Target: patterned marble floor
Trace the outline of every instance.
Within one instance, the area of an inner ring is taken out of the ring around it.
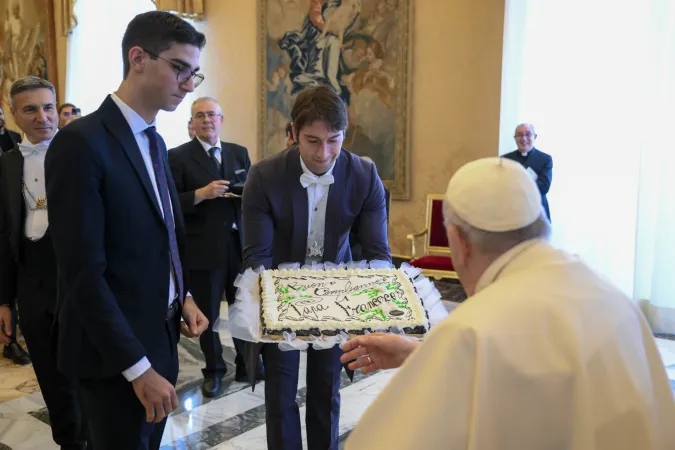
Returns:
[[[226,360],[230,369],[224,380],[225,388],[223,395],[216,399],[204,399],[200,392],[202,356],[196,340],[182,339],[179,349],[180,361],[180,373],[177,389],[182,404],[169,418],[162,443],[162,450],[202,450],[209,449],[232,450],[257,450],[266,448],[266,438],[264,418],[264,386],[259,383],[253,393],[245,384],[234,382],[234,351],[230,336],[221,333]],[[0,450],[58,450],[57,446],[52,441],[46,409],[31,369],[15,366],[0,357],[0,446]],[[343,372],[341,388],[342,404],[340,419],[340,432],[342,444],[365,410],[393,375],[395,371],[387,371],[367,376],[357,374],[352,384]],[[672,386],[675,394],[675,340],[656,339]],[[298,398],[303,425],[303,436],[306,440],[304,424],[306,389],[303,377],[306,361],[304,356],[301,360],[301,376],[299,382]],[[448,302],[448,310],[457,306]]]

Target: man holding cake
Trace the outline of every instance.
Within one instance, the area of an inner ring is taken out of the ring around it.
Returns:
[[[373,334],[345,342],[343,361],[365,372],[403,366],[360,420],[347,443],[347,449],[423,449],[522,450],[526,449],[607,450],[663,450],[675,448],[675,404],[663,365],[649,327],[637,306],[617,288],[578,259],[552,247],[547,241],[550,228],[540,203],[540,194],[534,181],[520,164],[501,158],[486,158],[467,164],[458,171],[449,183],[444,202],[444,216],[455,268],[470,298],[434,329],[421,344],[393,335]]]
[[[391,261],[387,237],[386,206],[383,186],[374,165],[342,148],[347,122],[347,110],[341,98],[330,88],[322,86],[306,90],[298,95],[291,113],[295,145],[255,164],[249,172],[242,200],[244,255],[243,269],[263,267],[273,269],[284,263],[308,264],[326,262],[340,263],[352,261],[349,238],[352,225],[358,220],[359,241],[363,243],[363,259]],[[267,440],[269,449],[302,449],[302,440],[298,406],[296,402],[300,351],[281,351],[276,344],[253,344],[249,346],[248,364],[261,352],[266,369],[265,385]],[[339,428],[341,349],[336,346],[327,350],[307,350],[307,440],[309,448],[334,449],[338,446]]]

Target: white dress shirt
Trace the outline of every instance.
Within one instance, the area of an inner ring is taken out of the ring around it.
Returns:
[[[150,153],[149,140],[144,131],[149,127],[155,126],[155,120],[148,125],[143,118],[126,104],[114,93],[111,94],[112,99],[120,109],[130,127],[140,151],[156,196],[160,211],[164,214],[153,167]],[[123,372],[124,377],[129,381],[136,379],[151,367],[147,357],[143,357],[140,361]],[[176,285],[173,271],[173,267],[170,268],[168,305],[170,306],[176,298]],[[169,196],[170,205],[171,200]]]
[[[22,188],[26,201],[30,207],[26,207],[26,219],[24,227],[25,236],[32,241],[36,241],[42,238],[45,234],[48,227],[48,209],[42,209],[30,210],[36,206],[37,199],[41,197],[46,199],[46,191],[44,175],[44,162],[48,147],[52,139],[35,144],[30,143],[26,135],[18,145],[24,159],[23,170],[23,179],[25,184]]]
[[[308,228],[307,243],[306,264],[310,264],[313,262],[321,262],[323,258],[327,199],[330,186],[333,182],[333,177],[332,173],[334,168],[335,161],[324,175],[318,176],[309,170],[300,156],[300,161],[303,172],[300,181],[307,192],[308,198]]]

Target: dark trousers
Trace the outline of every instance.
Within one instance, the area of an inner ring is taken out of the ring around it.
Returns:
[[[262,355],[266,373],[265,392],[267,440],[269,450],[302,450],[302,441],[299,408],[296,401],[300,355],[300,351],[281,351],[276,344],[263,345]],[[306,420],[307,442],[309,450],[337,450],[339,437],[340,381],[342,366],[339,359],[343,352],[336,346],[326,350],[315,350],[310,347],[307,352],[307,375]]]
[[[221,302],[224,293],[229,305],[233,304],[235,300],[236,288],[234,283],[241,267],[241,251],[238,233],[232,232],[230,240],[232,244],[228,246],[227,267],[209,270],[190,270],[190,291],[198,307],[205,315],[209,321],[209,328],[200,336],[200,345],[206,361],[206,366],[203,372],[205,376],[224,374],[227,370],[222,354],[222,348],[219,333],[213,331],[212,327],[219,315]],[[235,362],[239,370],[245,370],[244,363],[244,343],[239,339],[233,338],[236,353]]]
[[[16,308],[14,305],[9,305],[12,316],[11,330],[10,343],[16,343],[17,341],[18,316]]]
[[[104,379],[79,379],[79,386],[84,404],[88,414],[90,432],[95,450],[159,450],[164,429],[166,425],[166,419],[157,424],[147,422],[145,409],[133,390],[132,383],[128,381],[121,374],[112,378]],[[178,374],[178,362],[177,349],[180,314],[166,323],[165,332],[166,338],[163,348],[154,349],[147,356],[154,370],[175,386]]]
[[[52,334],[54,319],[53,309],[56,303],[55,283],[40,276],[26,273],[20,266],[18,276],[17,299],[20,312],[19,317],[21,327],[41,391],[49,413],[53,439],[63,449],[83,449],[87,439],[87,427],[82,421],[75,380],[57,371],[55,338]]]

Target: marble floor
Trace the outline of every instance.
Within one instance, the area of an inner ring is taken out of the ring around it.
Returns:
[[[182,339],[179,347],[180,363],[180,372],[177,389],[181,405],[169,418],[162,443],[162,450],[202,450],[209,449],[232,450],[249,450],[266,449],[264,386],[259,383],[253,392],[245,384],[234,381],[234,350],[230,335],[220,333],[229,370],[224,380],[225,389],[221,397],[214,399],[204,399],[200,391],[202,358],[197,340]],[[0,450],[58,450],[51,438],[48,415],[31,368],[16,366],[0,357]],[[340,417],[341,446],[365,410],[396,371],[386,371],[367,376],[357,373],[352,383],[343,372],[341,387],[342,405]],[[675,341],[658,338],[657,343],[675,394]],[[301,374],[299,382],[298,398],[305,436],[304,423],[306,389],[303,375],[306,363],[304,356],[301,360]],[[447,302],[448,310],[457,305]]]

